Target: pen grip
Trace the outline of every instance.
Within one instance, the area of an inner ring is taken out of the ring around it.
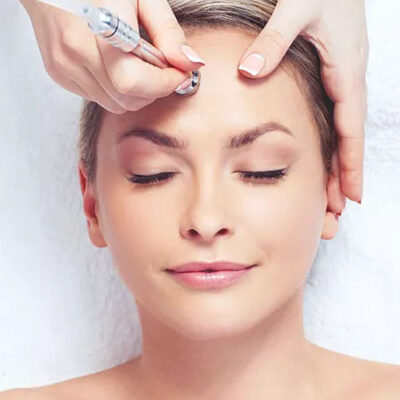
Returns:
[[[140,34],[127,23],[114,15],[105,9],[100,9],[107,18],[107,23],[104,29],[95,29],[95,31],[103,37],[109,43],[125,52],[131,52],[146,61],[158,67],[163,68],[171,66],[161,51],[141,37]]]
[[[140,57],[146,61],[158,67],[163,68],[170,66],[170,65],[165,57],[162,52],[155,47],[151,44],[142,38],[140,38],[137,46],[131,52]]]
[[[98,8],[92,7],[87,9],[86,16],[87,21],[90,28],[95,34],[99,35],[106,41],[125,52],[131,52],[147,62],[161,68],[171,67],[172,66],[160,50],[144,39],[140,37],[140,33],[133,29],[130,25],[108,10],[104,8]],[[175,92],[181,95],[187,95],[195,93],[199,86],[200,76],[200,71],[197,70],[187,74],[192,80],[191,85],[183,89],[175,90]]]

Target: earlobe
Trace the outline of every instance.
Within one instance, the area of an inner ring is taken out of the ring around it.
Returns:
[[[83,197],[83,205],[84,213],[87,219],[87,225],[90,238],[94,246],[99,247],[108,247],[101,232],[96,210],[96,198],[93,192],[93,186],[88,183],[86,170],[82,162],[80,162],[78,168],[80,183],[81,190]]]

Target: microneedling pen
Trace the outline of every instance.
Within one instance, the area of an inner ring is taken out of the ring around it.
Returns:
[[[171,67],[172,65],[168,62],[163,53],[150,43],[143,39],[137,31],[126,22],[122,20],[116,15],[104,8],[98,8],[91,5],[91,4],[74,1],[58,0],[38,0],[72,13],[84,18],[87,22],[90,29],[97,35],[101,37],[109,43],[125,52],[131,52],[143,60],[161,68]],[[201,75],[199,70],[191,71],[191,75],[187,77],[192,79],[189,86],[183,89],[175,90],[175,93],[186,96],[195,93],[199,87]]]
[[[125,52],[131,52],[146,61],[161,68],[171,66],[163,55],[161,51],[145,40],[141,38],[139,33],[128,24],[105,8],[97,8],[90,5],[84,5],[82,12],[87,21],[90,28],[95,34],[99,35],[109,43]],[[182,95],[187,95],[195,93],[199,87],[200,79],[200,71],[196,70],[192,72],[192,79],[191,83],[187,88],[174,91]]]

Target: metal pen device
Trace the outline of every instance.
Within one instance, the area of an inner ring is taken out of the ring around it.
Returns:
[[[141,35],[127,23],[105,8],[97,8],[88,4],[84,4],[82,10],[82,15],[86,20],[90,29],[109,43],[125,52],[131,52],[142,59],[158,67],[163,68],[171,66],[161,51],[139,36]],[[191,84],[186,88],[179,90],[175,90],[175,93],[186,96],[194,93],[198,90],[201,76],[199,69],[191,72]]]

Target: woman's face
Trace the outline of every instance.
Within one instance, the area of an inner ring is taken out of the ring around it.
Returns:
[[[92,241],[98,247],[108,246],[120,275],[138,303],[159,320],[188,337],[213,337],[248,329],[279,308],[303,286],[307,271],[311,266],[320,238],[332,238],[332,219],[327,211],[327,181],[319,146],[319,136],[304,97],[293,78],[280,67],[270,77],[254,80],[238,74],[237,65],[242,53],[255,37],[242,32],[225,30],[191,33],[189,43],[205,59],[200,88],[194,95],[185,97],[174,94],[158,100],[136,112],[128,112],[122,116],[106,113],[99,134],[96,184],[85,193],[86,214],[90,215],[89,204],[93,204],[93,216],[89,229]],[[181,284],[165,270],[185,262],[225,260],[249,265],[256,264],[242,281],[223,289],[215,290],[198,290]],[[129,136],[117,143],[117,137],[138,127],[159,131],[187,144],[187,148],[179,149],[155,144],[142,136]],[[263,134],[250,143],[233,148],[228,147],[231,137],[258,126]],[[173,171],[170,179],[146,186],[127,180],[133,174],[148,175]],[[288,174],[280,179],[259,179],[242,177],[238,171],[270,171],[285,169]]]

